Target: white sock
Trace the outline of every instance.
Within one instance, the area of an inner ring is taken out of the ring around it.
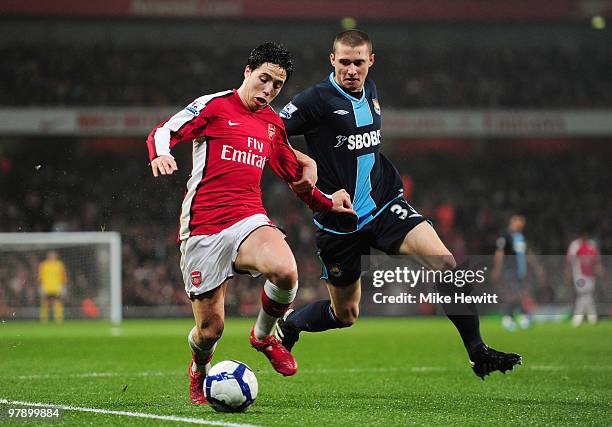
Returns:
[[[254,328],[254,334],[257,339],[262,339],[267,336],[272,335],[274,327],[278,318],[272,316],[268,314],[262,309],[260,309]]]
[[[287,290],[280,288],[269,281],[265,282],[262,294],[262,307],[259,312],[254,328],[254,334],[257,339],[262,339],[267,336],[272,335],[277,319],[283,315],[286,310],[293,301],[297,292],[297,285],[291,289]]]
[[[214,352],[216,348],[217,343],[214,343],[213,346],[208,349],[204,349],[196,344],[192,336],[195,330],[194,326],[188,335],[188,340],[189,346],[191,350],[194,355],[194,361],[192,365],[192,372],[198,372],[207,373],[211,367],[210,358]]]

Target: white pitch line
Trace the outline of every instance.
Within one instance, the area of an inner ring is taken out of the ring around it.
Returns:
[[[528,369],[543,371],[556,371],[565,370],[568,368],[564,366],[540,365],[533,365],[528,367],[530,368]]]
[[[61,378],[110,378],[123,377],[127,378],[138,377],[155,377],[178,376],[185,374],[177,371],[172,373],[156,372],[93,372],[77,374],[37,374],[13,376],[8,376],[0,375],[0,378],[24,380],[31,380]],[[406,367],[388,367],[366,368],[345,368],[341,369],[325,368],[303,369],[298,372],[305,374],[356,373],[365,373],[372,372],[376,373],[397,372],[413,372],[417,373],[432,372],[440,372],[448,370],[444,367],[424,366],[408,366]],[[256,373],[259,375],[276,374],[271,371],[264,371]]]
[[[235,423],[194,418],[162,415],[125,411],[116,411],[96,408],[80,407],[65,405],[50,404],[37,402],[31,402],[12,400],[4,398],[0,398],[0,404],[10,404],[20,406],[39,407],[64,410],[68,411],[87,412],[99,414],[123,416],[168,421],[196,424],[229,427],[259,427],[252,424]]]
[[[23,380],[49,379],[56,378],[98,378],[121,377],[142,377],[157,376],[161,377],[169,375],[167,373],[159,372],[127,372],[123,373],[119,372],[89,372],[91,373],[73,374],[41,374],[23,375],[6,378],[13,378]]]
[[[367,368],[356,368],[334,369],[332,368],[328,369],[324,368],[318,369],[305,369],[299,372],[306,374],[317,374],[340,373],[369,373],[404,372],[413,372],[417,373],[426,372],[439,372],[448,370],[444,367],[413,366],[408,366],[404,367],[389,367]]]
[[[0,375],[0,378],[5,379],[32,380],[62,378],[115,378],[120,377],[124,378],[143,377],[160,377],[179,376],[186,375],[186,373],[177,371],[165,373],[163,372],[93,372],[78,374],[38,374],[13,376],[9,375]],[[298,370],[302,374],[313,374],[368,373],[379,373],[402,372],[419,373],[442,372],[452,370],[452,368],[437,366],[406,366],[404,367],[383,367],[361,368],[344,368],[340,369],[328,368],[320,368],[306,369]],[[612,370],[612,365],[588,366],[590,365],[579,366],[557,365],[536,365],[528,364],[520,368],[537,371],[558,371],[576,369],[580,370],[595,371]],[[272,371],[255,372],[258,375],[277,375]]]
[[[529,365],[525,367],[532,370],[549,371],[555,371],[576,369],[600,371],[605,370],[612,370],[612,365],[602,365],[598,366],[596,365],[588,366],[590,365],[578,366],[554,365]]]

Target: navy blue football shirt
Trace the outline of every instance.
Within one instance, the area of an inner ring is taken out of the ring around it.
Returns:
[[[375,84],[371,79],[366,79],[360,98],[356,98],[341,88],[335,80],[333,71],[326,80],[305,90],[293,98],[291,102],[284,107],[280,114],[284,122],[288,136],[304,135],[310,156],[316,161],[318,169],[318,187],[323,191],[330,194],[343,188],[351,194],[354,208],[358,215],[358,225],[354,225],[348,230],[339,215],[334,213],[314,214],[315,224],[321,229],[340,234],[357,231],[373,220],[385,207],[402,195],[403,189],[399,173],[389,160],[380,153],[381,135],[381,111]]]

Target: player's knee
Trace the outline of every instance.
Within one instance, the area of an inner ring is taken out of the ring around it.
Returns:
[[[224,327],[224,322],[221,316],[214,316],[202,322],[197,327],[197,332],[200,337],[201,341],[209,344],[217,342],[221,337],[223,333]]]
[[[217,342],[221,337],[224,329],[223,323],[216,325],[212,325],[203,330],[203,334],[202,335],[205,342],[209,343],[213,342]]]
[[[457,267],[457,263],[453,255],[449,254],[442,257],[443,270],[451,270],[456,268]]]
[[[343,307],[339,307],[335,312],[335,315],[338,321],[345,327],[349,327],[353,325],[357,320],[359,316],[359,304],[352,304]]]
[[[444,271],[451,270],[457,267],[456,260],[452,254],[448,253],[448,254],[441,255],[433,257],[431,257],[429,261],[430,265],[429,267],[437,271]]]
[[[283,289],[290,289],[297,285],[298,277],[298,273],[296,264],[294,260],[290,259],[291,260],[279,260],[275,262],[270,272],[266,275],[271,282]]]

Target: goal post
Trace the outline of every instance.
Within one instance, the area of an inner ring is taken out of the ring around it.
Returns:
[[[105,318],[118,325],[122,320],[122,286],[121,235],[117,232],[45,232],[25,233],[0,233],[0,317],[9,317],[25,319],[38,318],[40,297],[40,287],[38,273],[39,264],[48,256],[50,251],[54,251],[65,266],[67,281],[63,298],[66,308],[66,318]]]

